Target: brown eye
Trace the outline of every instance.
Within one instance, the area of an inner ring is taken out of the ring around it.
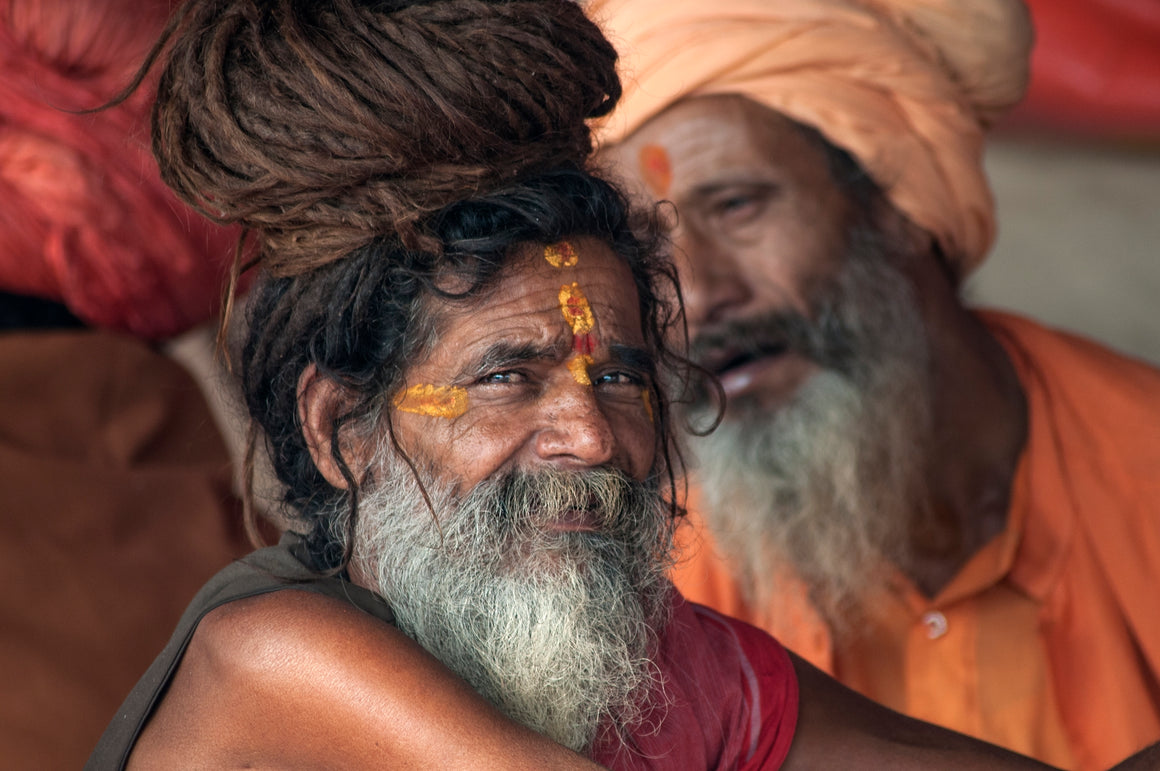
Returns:
[[[777,190],[772,184],[735,186],[722,190],[712,199],[710,208],[713,216],[724,228],[738,228],[749,224],[760,217]]]
[[[742,195],[737,195],[725,199],[719,202],[718,207],[718,211],[723,214],[728,214],[744,210],[748,207],[752,207],[755,203],[754,199],[750,196]]]

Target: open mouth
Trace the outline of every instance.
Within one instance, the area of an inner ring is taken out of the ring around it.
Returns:
[[[549,529],[561,532],[592,532],[598,530],[603,523],[604,519],[597,507],[597,503],[592,495],[592,499],[587,506],[576,506],[560,512],[549,525]]]
[[[788,350],[788,345],[782,341],[767,341],[742,347],[720,348],[702,357],[702,366],[719,377],[723,377],[737,370],[759,361],[778,357],[784,355]]]

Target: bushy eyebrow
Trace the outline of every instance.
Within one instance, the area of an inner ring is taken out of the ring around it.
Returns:
[[[479,356],[460,370],[455,382],[466,383],[494,372],[537,361],[562,361],[570,355],[571,351],[567,337],[558,341],[547,343],[514,343],[503,341],[492,344]],[[656,362],[654,355],[647,348],[622,344],[611,344],[608,349],[611,363],[621,364],[651,378],[655,376]]]
[[[656,371],[656,359],[652,352],[644,347],[621,344],[610,344],[609,349],[610,359],[614,362],[622,364],[634,370],[651,378],[655,377]]]
[[[556,360],[564,358],[567,345],[566,339],[550,343],[512,343],[503,341],[492,344],[478,357],[464,366],[457,379],[459,382],[473,380],[493,372],[533,361]]]
[[[691,200],[700,203],[708,200],[726,191],[741,189],[764,193],[777,192],[781,186],[776,181],[747,176],[735,179],[713,180],[704,182],[693,187],[686,196]]]

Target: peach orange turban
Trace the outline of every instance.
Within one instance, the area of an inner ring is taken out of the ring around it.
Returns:
[[[180,202],[163,184],[149,148],[149,109],[154,89],[144,87],[120,106],[88,115],[74,111],[103,104],[127,83],[167,20],[169,0],[9,0],[0,12],[0,215],[0,290],[60,301],[87,323],[149,339],[164,339],[215,316],[238,232],[212,225]]]
[[[982,168],[983,133],[998,116],[1021,98],[1026,86],[1032,35],[1029,16],[1021,0],[593,0],[587,9],[622,55],[623,99],[599,131],[603,142],[616,143],[683,96],[739,93],[820,131],[832,142],[852,153],[903,213],[936,237],[962,276],[982,261],[994,238],[993,202]]]

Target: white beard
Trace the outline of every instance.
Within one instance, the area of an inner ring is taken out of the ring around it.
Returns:
[[[879,587],[890,563],[905,568],[913,558],[907,534],[925,515],[924,457],[931,446],[929,355],[922,319],[906,278],[882,259],[852,258],[809,325],[818,350],[805,353],[824,365],[786,404],[772,413],[747,399],[729,403],[727,418],[714,434],[691,443],[706,501],[705,515],[724,553],[731,559],[750,601],[761,607],[780,591],[773,578],[778,562],[787,562],[808,587],[812,600],[836,634],[844,634],[858,618],[858,608],[871,589]],[[830,364],[826,350],[844,352]]]
[[[578,474],[548,471],[485,482],[457,500],[448,486],[423,481],[436,513],[433,518],[409,469],[386,461],[382,481],[361,502],[353,568],[369,578],[394,611],[398,626],[511,718],[577,751],[587,751],[601,730],[624,734],[659,689],[653,655],[669,609],[669,585],[664,576],[670,564],[673,522],[662,496],[614,471],[596,470]],[[596,532],[563,532],[546,529],[570,510],[592,508],[603,519]]]

